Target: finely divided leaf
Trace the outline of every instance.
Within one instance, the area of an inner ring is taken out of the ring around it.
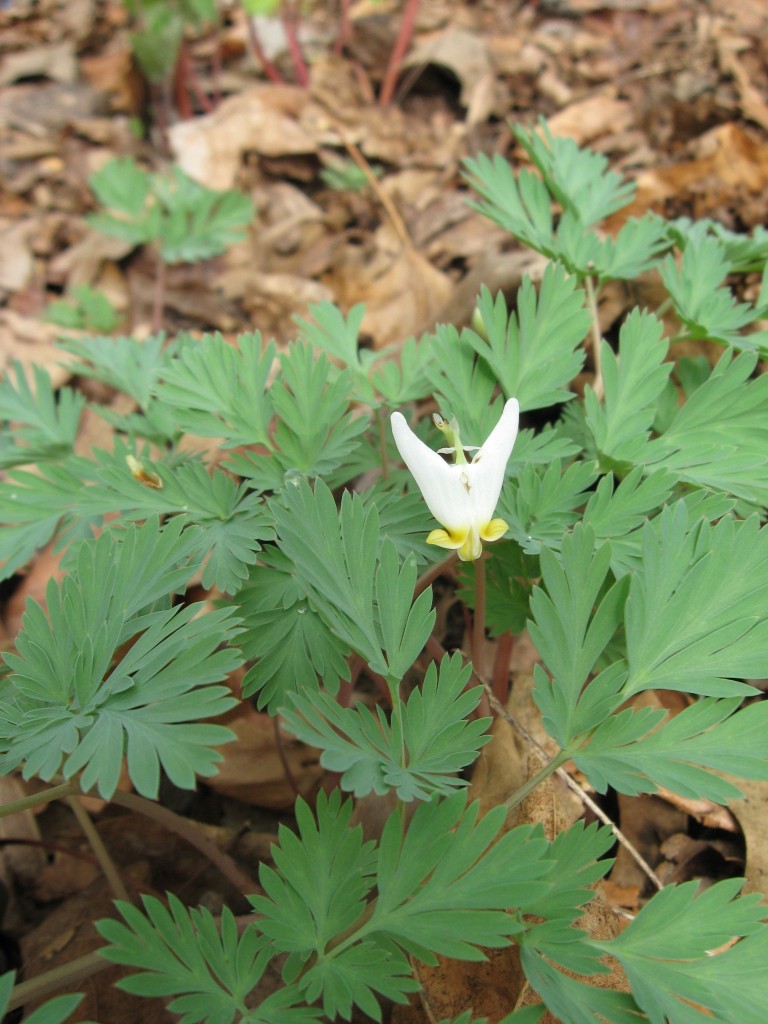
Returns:
[[[81,772],[84,790],[96,785],[101,796],[108,799],[117,786],[125,753],[130,777],[139,792],[148,797],[157,797],[161,769],[181,788],[195,788],[197,775],[213,775],[221,756],[214,748],[232,738],[229,729],[204,722],[235,704],[227,687],[215,685],[242,661],[235,650],[220,646],[237,634],[231,608],[200,615],[202,605],[169,607],[169,595],[185,585],[197,566],[191,559],[199,543],[195,530],[181,533],[182,523],[176,519],[160,531],[155,519],[140,528],[128,527],[119,541],[113,531],[80,546],[75,570],[60,583],[51,579],[46,592],[47,617],[38,603],[29,600],[14,654],[5,655],[13,675],[0,706],[2,770],[6,772],[22,765],[25,778],[37,775],[48,781],[59,772],[69,779]]]
[[[761,529],[757,516],[740,522],[726,515],[714,526],[704,522],[690,530],[685,506],[677,502],[644,526],[641,567],[632,578],[625,619],[629,673],[625,695],[652,688],[666,688],[713,696],[742,696],[755,691],[737,679],[768,676],[768,528]]]
[[[616,697],[627,675],[621,664],[611,666],[585,687],[596,662],[616,631],[622,619],[628,579],[609,584],[610,548],[607,544],[596,546],[591,528],[577,525],[563,543],[560,560],[546,548],[541,551],[542,587],[535,588],[531,600],[532,621],[529,626],[531,636],[550,674],[537,666],[534,697],[542,713],[547,730],[565,747],[579,734],[596,723],[622,699]]]
[[[604,389],[604,398],[602,404],[592,389],[588,387],[585,395],[586,421],[600,453],[608,462],[608,466],[639,461],[645,451],[658,400],[664,389],[672,366],[663,362],[669,343],[661,337],[662,323],[651,314],[634,309],[620,330],[618,358],[606,341],[601,346]]]
[[[742,879],[728,879],[700,892],[697,881],[667,887],[653,897],[620,935],[611,942],[592,941],[594,945],[619,959],[629,978],[634,996],[653,1024],[705,1024],[714,1019],[725,1024],[758,1024],[763,1019],[768,993],[768,978],[764,968],[768,931],[763,921],[764,911],[759,894],[739,897]],[[743,935],[741,943],[722,948]]]
[[[523,411],[554,405],[573,396],[568,386],[584,364],[584,351],[581,344],[589,328],[590,316],[584,305],[584,296],[573,277],[568,277],[560,265],[549,264],[545,270],[538,293],[529,277],[525,276],[517,297],[517,314],[508,311],[502,293],[493,300],[489,291],[483,288],[476,306],[487,338],[483,339],[470,328],[462,332],[462,336],[491,368],[506,395],[517,397]]]
[[[402,730],[390,723],[378,707],[375,715],[362,704],[352,708],[343,708],[325,694],[294,693],[289,695],[289,706],[281,710],[286,729],[304,742],[321,749],[321,764],[330,771],[342,773],[341,786],[359,797],[372,792],[382,795],[394,788],[400,801],[429,800],[437,793],[448,794],[467,783],[457,774],[475,760],[481,747],[491,738],[487,733],[488,719],[468,720],[480,701],[481,687],[465,690],[471,669],[464,668],[459,654],[442,659],[439,672],[431,665],[420,688],[413,691],[402,710]]]

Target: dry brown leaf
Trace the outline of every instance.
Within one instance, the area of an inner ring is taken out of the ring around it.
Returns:
[[[376,233],[371,245],[364,252],[347,246],[340,254],[329,281],[340,305],[345,308],[356,302],[364,302],[366,311],[361,330],[372,338],[377,348],[401,343],[410,336],[430,328],[450,297],[453,286],[448,276],[437,270],[425,257],[403,243],[389,224],[385,224]]]
[[[63,83],[74,83],[78,77],[73,43],[67,40],[48,46],[38,46],[5,55],[0,72],[0,87],[24,79],[40,76]]]
[[[607,133],[616,133],[626,130],[633,122],[635,115],[632,105],[628,101],[617,98],[616,89],[610,88],[603,92],[571,104],[548,119],[548,125],[553,135],[567,136],[573,139],[580,145],[586,145],[600,135]]]
[[[9,309],[0,310],[0,372],[6,372],[13,361],[18,360],[24,368],[29,379],[33,366],[43,366],[50,375],[54,388],[61,386],[69,378],[69,373],[59,365],[62,358],[61,350],[55,347],[54,343],[62,330],[52,324],[45,323],[36,318],[23,316]]]
[[[286,774],[275,740],[275,720],[265,713],[258,712],[247,702],[243,702],[229,714],[219,720],[236,733],[236,740],[220,748],[224,759],[220,764],[217,775],[206,781],[210,789],[248,804],[271,808],[286,809],[293,806],[297,794]],[[282,747],[293,780],[302,796],[306,796],[314,790],[323,774],[315,751],[297,742],[292,738],[282,734]]]
[[[731,801],[730,808],[742,829],[746,841],[745,892],[753,892],[768,893],[768,815],[765,811],[768,807],[768,782],[761,780],[747,780],[739,778],[733,780],[744,795],[741,799]]]
[[[439,32],[423,36],[411,50],[403,64],[404,68],[417,67],[433,64],[445,67],[453,73],[461,85],[460,102],[467,110],[466,124],[471,125],[486,120],[495,108],[494,73],[490,51],[487,42],[477,33],[454,27],[449,27]]]
[[[177,123],[170,128],[169,137],[174,155],[180,166],[191,178],[212,189],[228,189],[235,186],[245,152],[254,152],[263,156],[310,155],[316,152],[316,142],[301,126],[297,118],[307,96],[305,90],[287,86],[258,86],[224,100],[212,114]]]
[[[30,243],[31,238],[37,227],[38,218],[30,217],[17,220],[4,221],[0,227],[0,289],[11,291],[19,291],[28,285],[34,268],[34,259]]]

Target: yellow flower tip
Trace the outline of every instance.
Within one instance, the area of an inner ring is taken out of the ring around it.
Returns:
[[[496,517],[480,530],[480,537],[487,542],[493,542],[501,538],[509,529],[508,524],[502,519]]]
[[[466,540],[466,533],[455,536],[443,529],[434,529],[426,538],[427,543],[449,549],[460,549]]]
[[[470,530],[465,541],[458,550],[458,556],[461,561],[473,561],[479,559],[482,555],[482,544],[479,536],[475,530]]]

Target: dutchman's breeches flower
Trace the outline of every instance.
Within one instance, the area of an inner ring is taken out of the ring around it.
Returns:
[[[412,431],[401,413],[393,413],[391,419],[394,438],[401,456],[420,488],[429,510],[443,527],[432,531],[427,538],[428,543],[457,550],[460,559],[471,562],[482,555],[482,541],[496,541],[508,530],[505,520],[492,518],[503,484],[507,463],[517,435],[519,416],[519,402],[513,398],[506,402],[501,418],[483,445],[477,449],[471,462],[467,462],[464,452],[475,447],[462,445],[457,424],[435,416],[435,423],[448,439],[450,447],[439,452],[452,452],[456,461],[452,464],[444,461],[439,453],[426,446]]]

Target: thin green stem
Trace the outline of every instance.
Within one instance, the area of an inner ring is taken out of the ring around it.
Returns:
[[[400,695],[400,680],[387,676],[386,681],[390,696],[392,707],[392,713],[393,725],[397,732],[399,740],[400,766],[405,769],[407,763],[403,723],[403,712],[402,699]]]
[[[43,806],[50,802],[80,793],[79,783],[75,781],[69,781],[4,805],[0,806],[0,818],[6,817],[21,812]]]
[[[24,981],[13,988],[7,1008],[9,1011],[26,1004],[34,999],[42,998],[59,991],[66,986],[75,986],[92,975],[113,966],[111,962],[105,959],[98,951],[94,951],[50,970],[34,978]]]
[[[510,810],[517,806],[536,788],[551,775],[555,773],[568,759],[568,754],[561,750],[538,772],[533,776],[521,787],[514,792],[507,800],[504,805]]]
[[[156,270],[153,297],[152,324],[152,332],[157,333],[162,330],[167,274],[167,265],[158,247],[156,263]]]
[[[604,393],[601,352],[602,338],[600,327],[596,293],[591,276],[587,275],[584,279],[584,283],[588,306],[591,317],[591,326],[594,372],[593,388],[598,399],[602,400]]]
[[[376,410],[376,418],[381,458],[382,481],[388,481],[390,471],[387,444],[387,439],[386,426],[382,407],[380,405]]]
[[[117,869],[90,816],[83,805],[79,796],[69,796],[67,801],[86,837],[116,899],[130,902],[130,897]]]

